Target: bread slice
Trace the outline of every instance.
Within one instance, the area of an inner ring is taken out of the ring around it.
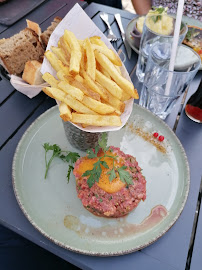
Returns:
[[[41,29],[38,23],[31,21],[27,19],[26,20],[27,24],[27,28],[28,28],[32,29],[40,38],[42,31],[41,33]]]
[[[45,49],[47,45],[50,37],[52,33],[55,29],[62,19],[63,18],[57,17],[55,17],[54,20],[48,28],[42,33],[40,37],[43,45],[44,47]]]
[[[25,63],[30,60],[39,60],[42,55],[44,54],[44,50],[41,43],[40,42],[36,33],[32,30],[28,28],[26,28],[17,34],[7,39],[3,42],[0,45],[0,63],[10,74],[14,74],[18,75],[22,73],[24,69]]]
[[[0,45],[4,43],[6,40],[5,38],[1,39],[0,40]]]
[[[41,67],[42,64],[39,61],[34,60],[26,62],[24,70],[22,77],[22,79],[31,85],[39,85],[45,82],[44,81],[42,78],[42,75],[40,71]]]

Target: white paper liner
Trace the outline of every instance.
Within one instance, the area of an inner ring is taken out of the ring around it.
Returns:
[[[44,83],[39,85],[31,85],[27,83],[21,78],[17,76],[13,75],[9,76],[11,77],[10,82],[14,88],[18,91],[22,93],[30,98],[32,98],[39,94],[44,86],[45,87],[49,86],[49,84],[48,83]]]
[[[49,40],[46,50],[50,50],[50,46],[57,46],[60,37],[64,34],[64,30],[67,29],[73,32],[78,39],[84,39],[88,37],[95,36],[100,36],[101,38],[109,48],[116,52],[111,44],[102,32],[98,28],[83,10],[79,4],[75,4],[75,5],[67,14],[62,21],[61,21],[52,34]],[[134,99],[132,98],[125,102],[126,106],[124,111],[121,116],[122,126],[117,127],[113,126],[99,127],[93,126],[89,126],[84,128],[80,125],[72,124],[80,129],[84,131],[91,132],[96,132],[115,131],[121,129],[126,123],[132,111]],[[52,67],[46,58],[44,58],[41,70],[42,75],[46,72],[48,72],[57,78],[56,72]],[[130,77],[124,65],[122,65],[121,70],[123,76],[130,81],[131,81]]]

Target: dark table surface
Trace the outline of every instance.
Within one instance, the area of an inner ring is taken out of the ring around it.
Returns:
[[[21,137],[25,131],[34,120],[49,108],[55,105],[55,101],[41,93],[32,100],[15,90],[4,76],[0,74],[0,124],[1,128],[0,145],[0,162],[1,166],[0,175],[0,223],[11,230],[61,258],[82,269],[153,269],[157,270],[190,269],[196,270],[201,269],[202,261],[201,251],[202,249],[202,214],[200,210],[201,197],[202,157],[202,126],[190,120],[184,113],[184,105],[188,99],[196,90],[201,79],[202,72],[200,71],[196,76],[190,87],[183,105],[179,102],[165,122],[173,129],[181,142],[186,152],[190,166],[191,180],[190,190],[187,202],[181,215],[173,227],[162,237],[156,242],[140,251],[128,255],[113,257],[94,257],[78,254],[62,248],[49,241],[34,228],[25,217],[18,205],[12,187],[12,172],[11,172],[13,156],[17,145]],[[24,17],[11,26],[0,24],[0,38],[8,37],[18,32],[26,26],[25,18],[32,20],[40,24],[42,31],[48,27],[55,16],[59,16],[64,17],[76,1],[61,0],[59,1],[50,0],[43,3]],[[105,34],[106,28],[98,14],[103,11],[108,13],[112,27],[116,35],[120,37],[120,33],[114,19],[114,13],[120,12],[124,27],[125,28],[134,15],[124,11],[105,6],[92,3],[88,5],[84,2],[79,2],[87,14],[100,29]],[[140,91],[140,86],[135,74],[135,67],[137,60],[137,55],[134,51],[130,60],[126,59],[125,65],[135,86]],[[122,40],[120,39],[117,45],[126,53]]]

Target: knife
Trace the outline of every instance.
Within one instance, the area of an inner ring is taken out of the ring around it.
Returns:
[[[125,31],[124,31],[122,23],[120,14],[116,14],[114,15],[118,25],[121,33],[122,39],[124,43],[127,53],[129,59],[131,58],[131,54],[132,52],[131,48],[128,43],[125,36]]]

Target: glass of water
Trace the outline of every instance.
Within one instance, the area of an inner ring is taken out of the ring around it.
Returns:
[[[160,14],[158,15],[154,14],[152,14],[147,15],[144,22],[143,31],[141,38],[139,52],[136,74],[139,80],[139,81],[143,82],[144,78],[145,70],[148,57],[150,50],[152,46],[155,42],[163,42],[172,44],[174,33],[176,19],[166,14]],[[187,25],[183,22],[181,24],[181,28],[180,32],[179,41],[178,43],[181,44],[185,37],[188,29]]]
[[[167,57],[165,57],[165,51],[170,45],[170,43],[166,43],[156,42],[152,47],[148,58],[146,67],[145,71],[145,75],[143,85],[140,96],[139,104],[157,115],[162,119],[165,119],[172,109],[181,95],[188,87],[195,76],[201,64],[201,60],[199,55],[195,51],[188,47],[184,45],[179,45],[175,63],[175,67],[174,71],[169,71],[169,62],[170,58],[171,48],[167,54]],[[171,82],[168,85],[168,79]]]

